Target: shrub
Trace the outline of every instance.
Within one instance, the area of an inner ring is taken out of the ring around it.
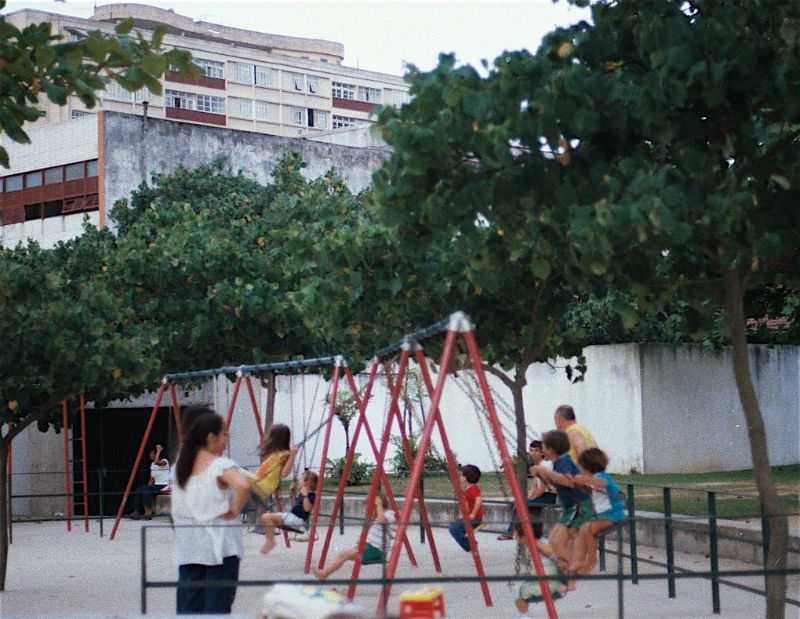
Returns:
[[[407,477],[411,474],[405,458],[402,440],[401,436],[393,436],[390,441],[395,448],[393,456],[389,459],[389,463],[396,474],[402,477]],[[436,472],[447,472],[447,460],[442,456],[430,445],[425,455],[424,466],[425,473]],[[412,455],[412,458],[416,458],[417,452],[418,435],[408,435],[409,444]]]
[[[355,453],[346,484],[346,486],[356,486],[365,483],[371,476],[374,467],[368,463],[360,461],[361,453]],[[335,481],[338,483],[341,479],[345,466],[346,458],[342,457],[334,460],[328,459],[326,465],[326,477]]]

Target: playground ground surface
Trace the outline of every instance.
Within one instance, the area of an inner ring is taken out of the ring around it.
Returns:
[[[172,562],[172,533],[165,518],[147,522],[123,520],[115,541],[108,540],[109,526],[101,539],[97,523],[92,521],[89,534],[84,532],[83,523],[73,522],[73,531],[68,533],[63,522],[15,523],[10,551],[6,591],[0,594],[0,617],[58,616],[129,617],[140,616],[141,584],[141,529],[148,525],[146,556],[148,580],[175,580],[177,572]],[[624,584],[625,617],[684,618],[712,617],[711,584],[705,579],[677,579],[675,599],[669,599],[666,578]],[[265,557],[258,552],[264,536],[246,532],[244,536],[246,553],[240,575],[241,580],[264,580],[274,578],[295,578],[313,581],[312,577],[303,577],[306,543],[295,543],[287,550],[280,542],[272,554]],[[512,594],[506,582],[490,583],[494,606],[486,609],[477,582],[443,584],[448,617],[465,618],[516,617]],[[617,616],[617,582],[593,580],[579,583],[578,589],[556,603],[560,618],[611,618]],[[494,575],[514,574],[515,543],[496,540],[496,533],[480,532],[477,538],[487,574]],[[748,619],[764,615],[764,597],[722,584],[720,617]],[[402,555],[398,576],[422,578],[420,586],[396,585],[387,611],[397,612],[397,592],[421,587],[425,578],[435,574],[428,546],[420,544],[417,527],[410,536],[420,565],[413,569]],[[456,546],[444,529],[435,532],[445,575],[475,575],[471,557]],[[265,587],[239,586],[234,611],[238,616],[258,617]],[[155,617],[174,614],[174,589],[150,589],[147,594],[147,612]],[[676,565],[696,571],[709,570],[709,560],[705,555],[676,554]],[[378,587],[359,587],[355,601],[373,612],[376,606]],[[340,549],[354,545],[358,529],[349,525],[344,536],[334,533],[333,548]],[[665,558],[662,550],[639,546],[639,557],[663,563]],[[763,590],[763,576],[727,578],[726,580]],[[748,570],[756,566],[721,559],[720,570]],[[800,599],[800,576],[789,577],[789,597]],[[640,562],[639,574],[665,573],[665,568]],[[380,565],[362,568],[362,577],[380,578]],[[787,605],[787,618],[800,619],[800,605]],[[609,574],[616,570],[616,556],[608,556]],[[533,609],[533,617],[547,616],[542,605]],[[339,574],[348,579],[351,571],[345,568]],[[322,544],[319,540],[314,550],[317,559]],[[629,572],[629,563],[626,559],[624,571]]]

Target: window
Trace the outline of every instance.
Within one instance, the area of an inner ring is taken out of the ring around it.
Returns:
[[[70,115],[71,119],[76,119],[92,115],[92,113],[90,112],[79,110],[71,110],[71,111]]]
[[[192,62],[204,70],[206,77],[224,79],[224,62],[199,58],[195,58]]]
[[[234,98],[230,98],[230,115],[249,119],[253,118],[253,107],[254,101],[250,99]]]
[[[358,100],[367,102],[376,103],[380,103],[381,97],[381,90],[379,89],[367,87],[358,87]]]
[[[42,171],[36,171],[38,172],[27,173],[25,176],[25,184],[26,188],[30,188],[37,187],[41,186],[43,182]]]
[[[11,176],[5,178],[5,191],[8,192],[14,191],[18,191],[23,189],[23,175],[20,174]]]
[[[151,97],[150,91],[146,88],[141,88],[133,93],[134,102],[137,103],[149,102]]]
[[[309,76],[307,78],[307,88],[308,92],[313,94],[320,92],[320,87],[318,78]]]
[[[198,94],[196,97],[196,110],[204,112],[218,114],[225,114],[225,99],[222,97],[217,97],[208,95]]]
[[[57,167],[45,170],[44,175],[44,184],[50,184],[59,183],[63,182],[63,173],[64,171],[62,167]]]
[[[71,164],[66,166],[66,181],[76,180],[84,178],[84,162]]]
[[[307,113],[308,127],[323,129],[327,129],[328,123],[328,116],[327,112],[308,108]]]
[[[294,125],[305,126],[306,124],[306,110],[301,108],[290,108],[291,121]]]
[[[407,92],[399,90],[393,90],[387,89],[383,92],[385,92],[386,98],[386,102],[398,107],[408,102],[409,100],[409,96]]]
[[[233,76],[232,81],[247,84],[254,84],[254,65],[241,63],[233,63]]]
[[[291,82],[293,87],[295,91],[302,92],[305,90],[305,82],[304,75],[300,74],[291,74]]]
[[[256,85],[261,86],[270,86],[273,84],[272,77],[272,71],[270,68],[256,65],[255,70],[255,81]]]
[[[165,91],[166,106],[169,107],[181,109],[195,109],[194,100],[194,95],[182,92],[170,90]]]
[[[35,204],[27,204],[24,206],[25,214],[25,221],[28,221],[36,219],[41,219],[42,215],[42,204],[39,203]]]
[[[131,101],[133,97],[133,93],[125,89],[116,82],[112,80],[107,83],[105,89],[105,98],[107,99],[127,102]]]
[[[359,123],[353,118],[344,116],[336,115],[332,115],[332,128],[335,129],[339,128],[355,126]]]
[[[43,215],[45,218],[59,216],[62,214],[63,204],[63,200],[55,200],[44,203],[43,208]]]
[[[273,105],[271,105],[264,101],[260,101],[256,100],[255,103],[255,119],[265,121],[276,120],[273,110],[277,108]]]
[[[87,162],[87,172],[86,176],[91,178],[98,176],[98,160],[91,160]]]
[[[346,99],[355,100],[356,88],[354,85],[337,82],[332,82],[332,96],[335,98]]]

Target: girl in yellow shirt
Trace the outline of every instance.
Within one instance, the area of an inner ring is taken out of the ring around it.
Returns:
[[[263,501],[264,501],[275,492],[280,484],[281,479],[290,475],[298,449],[297,445],[290,447],[291,435],[290,428],[283,424],[274,424],[262,441],[260,448],[261,463],[256,472],[251,478],[253,492]]]

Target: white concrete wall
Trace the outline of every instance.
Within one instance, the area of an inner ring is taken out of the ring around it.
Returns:
[[[640,348],[643,385],[642,416],[645,440],[644,451],[646,472],[681,472],[743,469],[751,467],[751,456],[746,426],[733,375],[730,349],[714,352],[705,351],[699,346],[674,347],[654,344],[642,344]],[[767,433],[770,460],[773,465],[800,463],[800,346],[764,346],[750,345],[750,367]]]
[[[131,192],[144,180],[149,182],[152,174],[158,173],[167,174],[180,165],[190,169],[222,157],[226,158],[232,170],[239,171],[263,184],[269,182],[275,165],[287,151],[299,151],[307,165],[302,172],[309,178],[317,178],[334,166],[353,192],[363,191],[371,182],[371,175],[388,155],[387,148],[359,148],[295,138],[290,138],[202,125],[150,118],[145,122],[142,117],[108,111],[104,115],[105,172],[103,189],[106,197],[106,208],[110,210],[117,200],[129,197]]]
[[[541,433],[553,428],[553,411],[561,403],[573,404],[579,421],[593,432],[600,446],[609,454],[611,472],[627,472],[633,469],[645,473],[732,470],[752,467],[745,426],[733,382],[729,351],[710,353],[699,347],[627,344],[589,347],[585,351],[589,369],[583,382],[572,384],[566,380],[562,361],[552,365],[538,364],[529,369],[524,397],[530,440],[533,431]],[[752,371],[767,429],[771,461],[774,465],[800,463],[800,346],[751,346]],[[496,448],[489,449],[477,417],[486,418],[482,403],[477,408],[469,393],[474,387],[468,372],[461,371],[457,377],[448,376],[442,402],[442,412],[451,447],[462,464],[473,463],[485,471],[493,470],[499,459]],[[15,494],[63,491],[63,477],[28,475],[43,471],[64,471],[61,435],[40,433],[31,427],[14,442]],[[316,375],[278,377],[275,422],[290,425],[295,442],[320,426],[326,412],[325,400],[330,384]],[[243,384],[235,405],[231,429],[230,456],[244,466],[257,466],[258,432],[247,392]],[[233,381],[219,377],[196,391],[177,390],[181,405],[208,403],[225,417],[232,395]],[[514,452],[514,427],[510,393],[495,377],[488,377],[510,451]],[[380,440],[389,404],[384,380],[377,380],[367,413],[376,441]],[[320,431],[300,452],[298,460],[301,466],[319,467],[324,436]],[[328,457],[334,460],[345,455],[345,435],[340,423],[334,419]],[[113,403],[115,407],[152,407],[154,393],[130,401]],[[267,391],[253,380],[262,425]],[[365,435],[361,436],[358,449],[365,461],[375,462]],[[15,500],[14,513],[24,513],[31,501]],[[61,510],[61,501],[50,501],[48,513]],[[419,418],[413,424],[416,433],[420,429]],[[492,442],[487,423],[483,425]],[[441,449],[438,436],[433,443]],[[390,446],[387,458],[395,452]]]

